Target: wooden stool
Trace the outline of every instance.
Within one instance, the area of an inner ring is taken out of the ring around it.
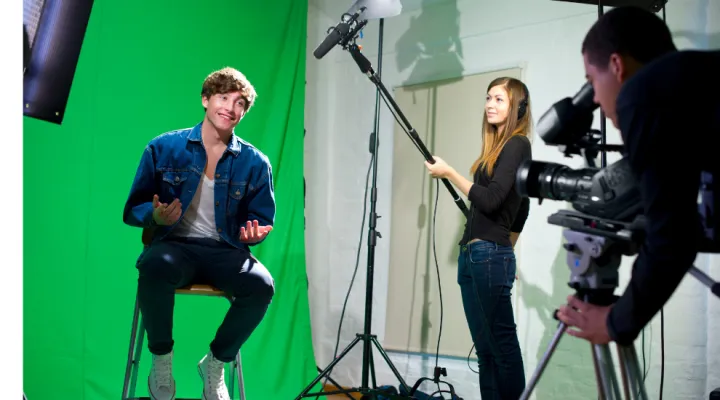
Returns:
[[[136,297],[128,357],[125,376],[122,399],[125,400],[150,400],[150,397],[135,397],[135,391],[143,344],[145,330],[143,325],[138,300]],[[176,290],[176,294],[222,297],[232,301],[231,297],[226,295],[224,292],[208,285],[198,284],[194,284]],[[242,376],[241,357],[239,351],[233,364],[233,372],[230,376],[229,393],[231,398],[233,398],[234,390],[234,381],[237,374],[238,388],[241,400],[245,400],[244,385]],[[175,400],[192,400],[186,399],[178,398]]]

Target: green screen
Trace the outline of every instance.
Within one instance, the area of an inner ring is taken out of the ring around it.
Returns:
[[[166,131],[193,126],[203,119],[200,89],[206,75],[227,65],[244,72],[259,92],[257,102],[237,128],[236,133],[263,151],[272,161],[277,204],[276,226],[265,242],[252,250],[276,279],[276,294],[267,316],[242,349],[247,399],[293,399],[317,374],[312,347],[304,247],[303,123],[307,2],[295,0],[251,1],[234,0],[192,1],[95,0],[62,127],[25,117],[24,121],[24,390],[30,400],[61,399],[119,399],[122,392],[137,281],[136,260],[141,250],[141,230],[122,224],[123,207],[142,152],[148,141]],[[230,304],[223,298],[180,296],[176,298],[174,326],[175,351],[174,368],[178,397],[200,397],[201,383],[196,368]],[[150,358],[145,342],[135,396],[147,396],[147,380]]]

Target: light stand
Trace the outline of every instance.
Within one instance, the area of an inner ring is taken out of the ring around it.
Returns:
[[[376,347],[400,383],[401,389],[406,393],[414,393],[417,387],[410,389],[378,341],[376,335],[371,334],[371,328],[375,250],[377,238],[382,236],[376,230],[378,216],[376,211],[377,191],[377,170],[379,139],[379,100],[381,96],[400,123],[401,121],[405,131],[427,161],[434,165],[435,160],[382,82],[380,76],[374,71],[370,62],[361,52],[356,40],[360,32],[367,24],[367,19],[362,20],[358,19],[367,9],[362,6],[352,15],[344,13],[342,22],[328,31],[328,35],[314,52],[314,56],[319,59],[329,52],[334,46],[339,45],[350,53],[360,69],[377,87],[374,133],[371,138],[371,152],[373,153],[371,199],[368,240],[368,256],[366,286],[364,330],[362,334],[357,334],[355,339],[297,396],[296,400],[306,397],[335,394],[362,393],[364,398],[376,398],[377,393],[392,398],[392,397],[380,389],[369,387],[369,374],[372,373],[374,382],[375,374],[371,349],[371,342]],[[327,374],[361,341],[363,341],[362,380],[360,388],[351,388],[328,392],[308,393]],[[466,217],[470,214],[467,207],[447,178],[442,180],[445,186],[452,196],[456,204]],[[382,66],[382,53],[384,18],[380,18],[379,70]],[[437,367],[432,382],[441,383],[439,376],[447,374],[444,370]]]
[[[606,116],[604,112],[601,107],[600,112],[600,123],[601,141],[601,145],[603,148],[607,145],[606,138]],[[601,150],[601,168],[607,168],[607,155],[605,150]],[[601,18],[604,13],[604,9],[602,0],[598,0],[598,19]]]
[[[366,398],[376,398],[377,393],[389,397],[382,389],[377,389],[371,344],[374,344],[404,389],[410,390],[402,377],[378,341],[376,335],[371,334],[373,289],[375,257],[375,249],[377,238],[382,236],[376,230],[378,216],[376,211],[377,195],[377,169],[378,159],[380,116],[380,102],[381,92],[378,88],[375,108],[374,127],[370,141],[370,151],[372,155],[372,167],[373,173],[371,186],[367,268],[365,304],[364,329],[362,334],[357,334],[355,339],[298,395],[297,399],[322,395],[360,393]],[[322,378],[329,374],[333,367],[343,359],[356,344],[363,341],[362,374],[362,379],[360,388],[351,388],[319,393],[308,393]],[[340,38],[343,48],[348,49],[361,69],[366,68],[371,71],[369,60],[362,55],[354,39],[355,35],[367,24],[367,20],[361,22],[349,33],[347,38]],[[384,18],[380,18],[379,23],[378,71],[382,70],[382,55],[384,24]],[[373,387],[369,387],[369,376],[372,372],[373,382]],[[372,76],[380,83],[380,78],[373,73]],[[357,20],[358,13],[352,19]]]
[[[423,143],[416,131],[411,125],[383,83],[379,75],[375,73],[370,62],[361,52],[359,47],[355,42],[354,34],[350,33],[349,40],[341,42],[344,48],[348,50],[363,74],[366,74],[379,90],[378,96],[382,96],[395,116],[406,126],[402,127],[429,163],[435,163],[432,155]],[[369,248],[368,261],[368,280],[371,280],[373,268],[376,237],[381,237],[375,231],[375,224],[377,217],[375,210],[376,191],[377,151],[379,124],[379,98],[376,98],[375,142],[373,174],[373,184],[371,194],[370,230],[368,244]],[[426,380],[431,381],[437,384],[444,383],[449,386],[451,395],[455,396],[454,387],[448,383],[440,379],[440,375],[447,376],[446,368],[435,367],[433,378],[422,378],[416,382],[412,389],[408,391],[405,383],[392,365],[377,341],[374,341],[383,356],[390,365],[401,384],[411,398],[422,382]],[[443,178],[443,182],[457,205],[467,218],[469,210],[448,180]],[[368,290],[366,296],[366,333],[370,332],[370,322],[372,294],[372,282],[368,282]],[[381,19],[380,41],[378,61],[381,69],[382,51],[382,28],[383,20]],[[369,355],[369,350],[365,351],[363,359],[363,366],[367,365],[365,360]],[[363,367],[363,386],[366,386],[366,371]],[[367,340],[364,347],[369,348]]]

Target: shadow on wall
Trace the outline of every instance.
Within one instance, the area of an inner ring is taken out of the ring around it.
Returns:
[[[423,0],[419,16],[410,18],[410,27],[398,40],[396,44],[396,61],[399,71],[403,72],[412,66],[412,72],[402,84],[406,85],[442,79],[462,79],[464,71],[462,61],[463,53],[460,39],[459,12],[456,0],[439,3],[435,0]]]
[[[417,236],[415,241],[414,260],[411,265],[414,265],[412,289],[410,298],[417,299],[417,283],[418,277],[423,276],[422,303],[411,302],[409,315],[414,315],[416,306],[421,307],[420,348],[425,349],[430,348],[430,330],[434,322],[430,314],[431,299],[435,298],[436,293],[431,287],[431,283],[435,276],[434,260],[432,236],[427,234],[427,230],[432,229],[434,223],[433,218],[436,192],[436,180],[428,179],[423,180],[418,193],[418,197],[428,196],[418,207],[416,224]],[[432,153],[435,147],[437,112],[437,87],[432,87],[430,95],[433,99],[428,102],[428,107],[425,112],[427,129],[421,129],[418,133],[420,139]],[[414,331],[408,328],[407,337],[407,343],[411,342]],[[426,269],[420,275],[419,270],[423,263]],[[427,187],[428,183],[434,186],[430,191]]]
[[[419,15],[411,17],[409,29],[400,36],[395,45],[396,63],[401,73],[412,67],[412,70],[408,77],[401,85],[409,85],[439,80],[457,81],[463,79],[464,68],[462,64],[462,47],[459,35],[459,12],[456,0],[439,2],[435,0],[422,0]],[[430,339],[429,333],[431,325],[429,296],[425,296],[423,303],[418,305],[422,310],[422,320],[420,341],[422,348],[428,348]],[[431,237],[420,234],[416,242],[415,263],[417,269],[421,256],[428,259],[433,258]],[[432,119],[430,132],[418,132],[424,143],[432,153],[434,147],[435,129],[435,118],[437,109],[428,110],[428,118]],[[426,204],[434,204],[434,191],[430,191],[431,198],[427,198],[427,203],[420,206],[417,223],[420,233],[428,222],[428,218],[432,218],[432,212]],[[423,286],[424,293],[431,293],[430,283],[436,273],[429,267],[434,264],[434,259],[426,263]],[[426,240],[427,254],[419,254],[422,240]],[[416,294],[414,281],[413,286],[412,299]],[[411,311],[412,315],[416,306],[413,302]],[[426,189],[423,182],[422,194]],[[433,106],[437,106],[436,101],[432,101]]]
[[[591,398],[596,395],[595,373],[590,344],[583,340],[564,334],[555,350],[534,391],[536,400],[551,399],[556,400],[582,398]],[[536,366],[540,364],[541,360],[558,328],[558,321],[554,319],[554,311],[567,301],[567,296],[574,292],[568,285],[570,277],[570,271],[566,260],[567,254],[564,248],[560,247],[552,266],[551,272],[553,276],[553,288],[551,293],[547,293],[541,288],[533,284],[532,277],[523,275],[522,269],[518,269],[518,276],[522,286],[520,300],[528,311],[534,310],[537,314],[539,320],[543,322],[543,333],[537,349],[536,358]],[[538,336],[525,332],[519,336],[525,338],[525,343],[521,344],[521,348],[526,349],[530,347],[528,340],[533,340]],[[528,383],[535,370],[528,369],[530,354],[524,353],[526,369],[526,379]],[[530,324],[524,323],[527,330]],[[562,243],[566,242],[563,236]]]
[[[435,277],[430,268],[431,264],[430,260],[431,254],[432,243],[430,242],[431,236],[424,234],[425,229],[432,229],[433,222],[429,221],[430,215],[428,211],[428,204],[433,204],[432,200],[428,197],[427,202],[423,202],[419,207],[418,212],[418,233],[415,251],[415,262],[414,279],[412,287],[412,298],[416,298],[416,280],[419,278],[418,269],[420,265],[420,256],[425,257],[425,270],[423,274],[423,295],[420,340],[421,349],[428,349],[430,338],[429,334],[433,321],[430,317],[430,308],[431,296],[435,293],[431,288],[431,278]],[[437,112],[435,107],[436,103],[435,99],[430,103],[432,108],[428,110],[427,117],[432,120],[431,127],[425,135],[424,143],[432,153],[435,134],[435,123]],[[420,189],[419,195],[422,196],[426,191],[426,184],[430,183],[429,179],[424,179]],[[425,254],[421,254],[422,243],[423,239],[425,242]],[[415,302],[412,303],[410,315],[414,315]],[[412,331],[408,330],[407,341],[410,343]],[[432,191],[428,191],[428,195],[432,197]]]
[[[708,49],[713,49],[715,50],[720,49],[720,32],[718,32],[711,35],[708,35]]]

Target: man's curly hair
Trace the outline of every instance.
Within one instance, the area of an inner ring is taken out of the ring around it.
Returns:
[[[233,68],[226,67],[220,70],[212,72],[205,80],[202,86],[202,90],[201,95],[208,98],[216,94],[223,94],[233,92],[240,92],[246,103],[246,112],[250,110],[257,97],[256,91],[244,74]]]

